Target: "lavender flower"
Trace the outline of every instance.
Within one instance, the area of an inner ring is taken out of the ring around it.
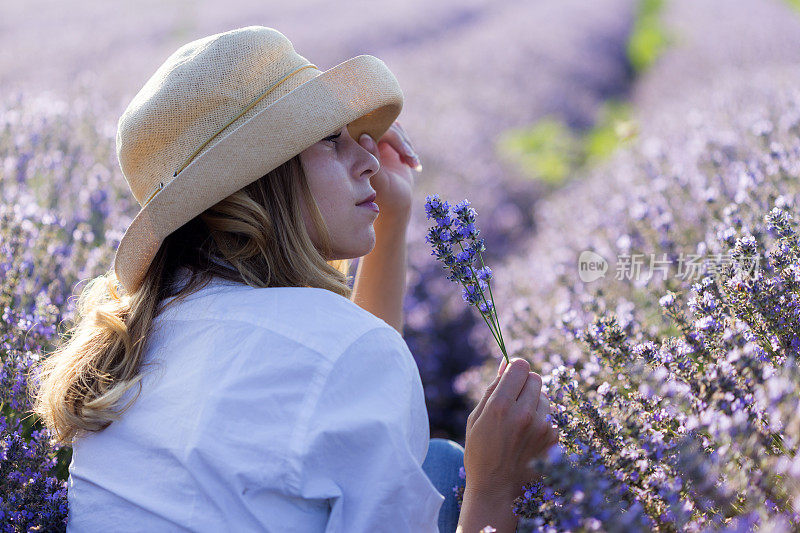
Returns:
[[[468,305],[476,307],[490,329],[504,356],[508,360],[491,289],[492,270],[485,266],[481,252],[485,250],[484,240],[477,238],[481,231],[476,226],[477,213],[466,199],[451,207],[447,201],[442,201],[438,195],[428,195],[426,199],[425,209],[428,219],[436,223],[427,231],[426,240],[433,248],[432,255],[442,262],[445,269],[449,271],[446,279],[463,284],[462,298]]]

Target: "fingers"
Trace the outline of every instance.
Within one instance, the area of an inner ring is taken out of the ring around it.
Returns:
[[[527,427],[526,448],[530,450],[533,457],[541,458],[546,457],[548,451],[552,446],[558,442],[558,430],[550,421],[548,415],[551,414],[551,405],[548,397],[544,392],[540,392],[536,410],[529,417],[530,421]]]
[[[498,375],[493,382],[489,385],[480,401],[473,411],[469,415],[467,423],[467,431],[471,430],[472,426],[476,420],[482,413],[486,403],[493,392],[497,386],[502,376]]]
[[[504,357],[501,361],[500,365],[499,366],[497,375],[500,376],[502,375],[508,363],[507,359]]]
[[[540,392],[540,396],[536,411],[536,416],[537,422],[535,428],[540,438],[543,445],[549,444],[553,437],[553,428],[548,415],[551,415],[551,405],[548,397],[542,392]],[[549,446],[545,446],[544,450],[550,447]]]
[[[367,133],[364,133],[359,137],[358,142],[362,147],[368,151],[373,155],[380,160],[378,148],[377,144],[373,138]]]
[[[487,404],[492,404],[501,411],[508,411],[516,400],[523,388],[528,378],[528,374],[530,370],[530,365],[525,359],[519,358],[515,358],[508,366],[502,375],[498,384]]]
[[[548,435],[547,444],[545,450],[549,450],[550,448],[558,443],[560,434],[557,427],[551,425],[548,431]]]
[[[514,408],[516,410],[522,410],[534,413],[536,412],[540,399],[542,382],[540,376],[534,372],[528,372],[528,377],[516,400]]]
[[[397,120],[394,124],[396,126],[400,134],[403,138],[405,142],[413,153],[416,155],[416,151],[412,144],[408,135],[404,129]]]
[[[541,382],[541,378],[536,372],[528,372],[528,377],[520,393],[512,407],[510,412],[510,416],[515,425],[514,429],[522,435],[535,431],[542,424],[541,415],[538,410],[540,402],[547,401],[545,397],[542,401]],[[524,437],[526,441],[530,437]]]
[[[548,426],[548,444],[547,448],[549,449],[553,445],[558,443],[559,439],[560,432],[558,427],[553,421],[553,406],[549,399],[545,396],[546,400],[547,410],[547,414],[546,418]]]
[[[417,170],[421,170],[421,165],[418,156],[413,148],[407,135],[400,125],[395,121],[379,140],[385,142],[391,146],[405,161],[408,165]]]
[[[381,138],[381,145],[375,143],[371,136],[366,133],[362,134],[358,140],[359,144],[373,154],[377,159],[382,162],[395,153],[398,160],[412,166],[409,162],[410,157],[406,154],[397,134],[389,130]],[[387,145],[392,149],[386,149]]]
[[[554,446],[558,444],[559,438],[559,432],[557,428],[550,426],[547,430],[545,434],[541,439],[542,444],[538,452],[534,454],[534,457],[542,458],[546,457],[549,450]]]
[[[477,405],[470,414],[467,421],[467,429],[470,430],[476,419],[480,416],[484,409],[487,402],[498,385],[502,375],[507,366],[506,358],[504,358],[501,363],[496,378],[487,388],[483,396]]]

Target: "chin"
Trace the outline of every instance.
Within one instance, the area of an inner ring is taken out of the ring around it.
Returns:
[[[346,250],[337,250],[329,260],[355,259],[366,255],[374,249],[376,241],[375,241],[374,234],[372,238],[359,245],[351,247]]]
[[[370,232],[370,236],[361,245],[356,248],[354,248],[348,258],[353,259],[353,258],[362,257],[366,255],[371,252],[374,248],[376,243],[374,232]]]
[[[362,249],[358,251],[354,251],[353,253],[348,255],[349,260],[350,259],[354,259],[360,257],[362,257],[370,253],[374,248],[374,241],[370,246],[362,248]]]

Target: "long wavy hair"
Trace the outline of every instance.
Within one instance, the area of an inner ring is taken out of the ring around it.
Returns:
[[[293,286],[324,288],[349,298],[351,294],[347,276],[350,260],[329,260],[331,247],[330,235],[309,187],[298,155],[282,165],[216,204],[165,238],[151,264],[139,289],[133,294],[119,294],[113,269],[90,280],[78,297],[76,319],[72,327],[60,336],[56,349],[43,357],[30,373],[28,392],[33,402],[33,411],[41,417],[58,442],[69,445],[79,432],[101,431],[132,405],[139,393],[122,408],[117,405],[126,391],[138,384],[141,393],[142,361],[145,342],[152,331],[153,321],[159,312],[205,286],[215,277],[242,283],[256,288]],[[302,219],[301,199],[305,202],[321,241],[316,248]],[[190,270],[189,280],[177,289],[177,275],[182,266]],[[165,298],[173,297],[166,307],[161,305]]]

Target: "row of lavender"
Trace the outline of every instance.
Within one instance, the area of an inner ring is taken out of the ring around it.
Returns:
[[[796,419],[797,375],[793,362],[797,349],[797,247],[792,218],[800,188],[800,95],[795,87],[800,77],[800,19],[781,2],[697,2],[670,0],[664,12],[673,47],[632,91],[642,132],[635,146],[537,206],[537,234],[517,255],[495,271],[496,296],[509,353],[526,358],[546,377],[564,439],[545,468],[546,481],[528,487],[516,510],[525,518],[523,530],[594,530],[749,530],[757,523],[769,530],[797,529],[798,468],[793,459],[800,427]],[[497,360],[459,376],[455,386],[476,401],[495,374]],[[491,338],[484,330],[472,334],[492,350]],[[737,275],[760,268],[754,280]]]
[[[58,336],[73,317],[75,301],[67,301],[82,281],[103,271],[110,262],[121,234],[113,231],[127,223],[118,210],[109,210],[110,204],[126,206],[129,200],[109,185],[110,170],[116,162],[113,150],[114,129],[105,122],[96,102],[86,99],[67,105],[48,98],[26,99],[17,94],[0,105],[0,281],[0,419],[0,530],[11,532],[37,527],[49,532],[64,529],[67,517],[66,480],[70,449],[51,447],[49,433],[29,414],[30,402],[26,392],[26,377],[31,364],[42,352],[51,349]]]
[[[539,232],[518,255],[495,269],[494,295],[510,355],[529,359],[541,373],[556,410],[553,418],[562,431],[562,443],[539,466],[546,476],[528,487],[517,503],[523,530],[620,530],[699,531],[708,529],[747,530],[756,525],[772,532],[800,528],[800,459],[794,458],[800,441],[800,372],[795,359],[800,351],[800,252],[796,214],[800,193],[800,69],[776,66],[742,76],[736,71],[694,96],[662,107],[643,128],[639,141],[582,181],[573,183],[541,206]],[[496,371],[496,361],[461,377],[460,388],[477,400]]]

